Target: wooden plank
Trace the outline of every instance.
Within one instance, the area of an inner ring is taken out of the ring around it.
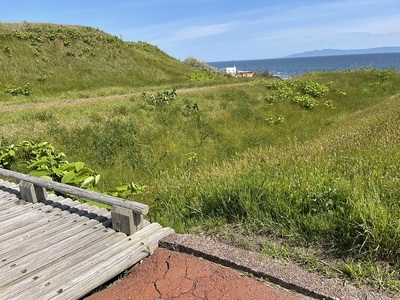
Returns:
[[[44,284],[40,282],[47,279],[45,278],[51,278],[55,276],[60,272],[68,272],[68,266],[65,262],[64,257],[57,257],[59,258],[48,263],[41,261],[42,264],[32,264],[25,274],[19,278],[11,280],[11,281],[6,278],[7,282],[1,282],[0,299],[8,299],[10,295],[20,293],[25,290],[33,288],[39,284]],[[121,234],[117,235],[114,233],[98,242],[92,243],[92,247],[98,248],[100,246],[106,248],[111,247],[117,242],[121,240]],[[83,260],[85,259],[87,254],[84,252],[80,256],[80,248],[77,248],[70,256],[76,255]],[[21,272],[25,270],[23,267],[18,269]],[[41,299],[35,293],[35,299]]]
[[[31,282],[33,277],[38,278],[40,277],[39,271],[43,272],[47,268],[51,268],[58,272],[62,271],[61,264],[56,265],[57,262],[62,262],[65,256],[76,255],[82,258],[82,251],[95,244],[95,248],[107,246],[111,246],[125,237],[122,235],[116,235],[114,230],[106,230],[101,226],[97,226],[97,228],[93,227],[85,231],[80,233],[76,236],[70,238],[53,245],[40,251],[21,258],[14,262],[15,266],[13,267],[9,264],[0,269],[2,272],[0,274],[0,287],[3,288],[10,285],[10,284],[22,286],[20,282],[27,279]]]
[[[54,234],[50,236],[47,232],[36,244],[37,239],[35,238],[31,242],[26,245],[16,245],[10,249],[10,247],[6,248],[7,252],[3,252],[2,256],[2,260],[7,258],[7,262],[11,262],[16,260],[22,257],[38,251],[42,250],[55,244],[65,239],[70,238],[82,231],[87,229],[99,223],[93,220],[86,221],[79,218],[77,218],[75,223],[71,222],[70,227],[63,232],[52,233]]]
[[[2,182],[0,182],[1,186],[2,186],[6,188],[19,188],[19,184],[17,183],[10,182],[8,181],[2,180]]]
[[[0,190],[0,197],[2,197],[3,198],[4,196],[8,194],[8,195],[18,197],[16,198],[21,198],[20,191],[16,189],[10,188],[1,187]]]
[[[71,225],[77,226],[77,222],[78,216],[67,216],[55,216],[52,218],[48,217],[45,219],[46,223],[39,228],[29,231],[24,234],[17,234],[13,230],[13,235],[9,237],[7,241],[8,245],[2,245],[0,248],[0,253],[4,253],[6,249],[15,247],[15,245],[20,245],[21,243],[30,244],[37,242],[35,241],[41,242],[41,239],[52,234],[62,232],[69,228]]]
[[[88,210],[90,213],[94,213],[99,215],[100,216],[104,216],[108,218],[112,217],[111,216],[111,213],[107,210],[104,208],[99,208],[98,206],[94,205],[89,205],[86,203],[80,203],[80,202],[75,200],[75,201],[69,198],[65,198],[61,196],[58,196],[54,194],[48,194],[47,199],[47,200],[52,201],[52,202],[61,204],[62,208],[69,206],[72,208],[72,207],[76,207],[78,205],[83,205],[79,207]]]
[[[7,194],[18,196],[16,195],[20,194],[19,189],[18,190],[13,188],[10,188],[3,186],[0,185],[0,195],[3,194],[9,193]]]
[[[0,197],[1,201],[14,200],[19,199],[18,195],[11,193],[13,192],[7,191],[0,191]]]
[[[4,208],[4,209],[10,206],[16,205],[17,203],[21,202],[21,200],[15,197],[7,197],[1,198],[0,196],[0,211]]]
[[[24,226],[28,225],[41,219],[45,216],[45,212],[43,212],[39,214],[24,214],[25,218],[19,218],[17,223],[17,219],[16,218],[8,220],[4,222],[0,222],[0,235],[1,235],[10,231],[12,231]]]
[[[62,205],[63,209],[69,209],[69,211],[73,212],[79,210],[84,210],[88,211],[89,215],[91,213],[96,214],[99,216],[104,216],[108,218],[111,218],[111,213],[109,212],[105,209],[101,209],[96,206],[89,205],[85,203],[81,203],[77,201],[73,201],[72,199],[68,198],[61,197],[57,197],[50,200],[56,203],[60,203]]]
[[[4,205],[0,206],[1,207],[0,214],[0,220],[4,220],[4,218],[10,216],[21,213],[23,211],[32,209],[30,204],[29,206],[29,204],[25,202],[18,203],[12,202],[8,202],[12,205]]]
[[[43,214],[45,213],[37,214],[33,214],[29,216],[29,219],[25,219],[19,223],[13,223],[9,224],[6,226],[0,226],[0,237],[2,237],[6,235],[10,236],[14,235],[14,231],[16,230],[20,230],[24,231],[28,229],[31,225],[36,223],[47,218],[53,218],[53,216],[62,216],[66,213],[65,212],[55,211],[51,211],[53,212],[46,213],[46,215]]]
[[[38,210],[47,206],[42,203],[37,203],[33,204],[25,201],[23,205],[19,205],[15,203],[14,204],[13,206],[18,208],[17,209],[10,207],[1,212],[5,213],[4,218],[2,218],[1,217],[0,222],[3,222],[9,219],[6,218],[7,212],[7,211],[16,212],[16,216],[24,214],[29,213],[33,210]],[[20,206],[20,208],[19,208],[16,206]]]
[[[5,200],[0,199],[0,211],[4,210],[10,207],[21,204],[23,201],[16,198],[14,199],[3,199]]]
[[[40,203],[31,204],[33,203],[27,203],[27,204],[30,209],[26,210],[25,209],[21,209],[13,218],[12,216],[9,218],[5,217],[1,219],[0,218],[0,223],[4,224],[6,223],[10,223],[9,219],[16,218],[17,218],[22,215],[31,213],[33,211],[45,212],[49,212],[55,208],[48,206],[44,205],[46,204]]]
[[[36,282],[24,282],[24,291],[13,286],[9,288],[7,293],[0,293],[2,297],[17,299],[26,299],[27,296],[34,295],[41,299],[48,299],[49,297],[42,295],[49,290],[53,293],[55,288],[57,290],[67,282],[72,280],[89,269],[90,268],[95,268],[105,260],[110,258],[139,243],[148,235],[150,235],[160,230],[160,225],[154,223],[131,236],[125,238],[111,245],[107,248],[100,249],[97,247],[88,249],[91,251],[83,251],[77,255],[63,257],[55,266],[55,268],[48,268],[43,270],[35,281]],[[117,234],[123,235],[121,232]]]
[[[76,196],[112,206],[115,205],[131,209],[137,213],[145,215],[148,213],[149,208],[147,205],[137,202],[126,200],[120,198],[107,195],[64,184],[39,178],[16,172],[0,168],[0,175],[18,180],[21,180],[33,183],[37,186],[43,187],[47,189],[54,190],[62,193]]]
[[[81,219],[76,215],[72,215],[59,222],[56,225],[58,226],[53,226],[45,227],[39,234],[29,237],[25,240],[19,236],[15,236],[9,240],[20,239],[18,243],[12,243],[2,244],[0,248],[0,255],[3,260],[7,259],[7,263],[11,261],[10,259],[15,260],[22,256],[30,253],[29,250],[32,252],[36,250],[43,249],[47,244],[50,245],[56,242],[64,232],[75,232],[81,229],[83,224],[89,220]],[[52,241],[52,236],[54,238]],[[36,247],[41,247],[39,248],[34,248]],[[2,263],[0,261],[0,266]],[[30,250],[31,248],[35,249]],[[67,233],[65,236],[67,237]]]
[[[50,226],[53,221],[61,219],[64,220],[65,216],[71,214],[68,212],[62,212],[59,214],[50,214],[46,218],[42,218],[35,222],[25,225],[27,226],[20,227],[12,231],[7,232],[0,235],[0,245],[3,243],[7,242],[7,244],[9,240],[15,236],[17,236],[29,234],[35,234],[35,230],[39,232],[43,230],[42,226]]]

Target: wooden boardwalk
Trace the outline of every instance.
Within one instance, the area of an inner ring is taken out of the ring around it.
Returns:
[[[19,185],[0,179],[0,299],[79,299],[102,284],[108,281],[146,257],[158,248],[158,240],[174,231],[169,228],[163,228],[158,224],[145,222],[143,228],[130,235],[121,232],[117,232],[111,228],[111,213],[107,210],[85,204],[52,194],[46,195],[46,200],[39,203],[33,203],[22,200]]]

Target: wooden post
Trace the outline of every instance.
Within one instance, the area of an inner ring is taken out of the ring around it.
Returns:
[[[128,235],[130,235],[143,228],[143,215],[136,213],[130,209],[114,205],[111,212],[112,226],[114,230],[122,232]]]
[[[19,186],[20,188],[21,198],[26,201],[34,203],[41,202],[46,200],[46,191],[43,187],[35,186],[33,183],[21,180]]]

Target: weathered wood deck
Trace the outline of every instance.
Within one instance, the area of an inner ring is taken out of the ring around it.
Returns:
[[[39,203],[32,203],[21,200],[19,185],[0,179],[0,299],[78,299],[119,274],[147,256],[158,247],[158,240],[174,231],[169,228],[163,228],[158,224],[145,222],[144,227],[136,232],[128,236],[124,233],[115,231],[111,227],[111,213],[107,210],[85,204],[52,194],[46,196],[46,200]]]

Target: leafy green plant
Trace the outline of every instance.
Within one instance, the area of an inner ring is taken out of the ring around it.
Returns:
[[[192,114],[197,114],[199,112],[199,108],[197,103],[191,103],[193,102],[187,99],[183,99],[182,101],[184,102],[184,108],[182,110],[182,114],[186,116],[188,116]]]
[[[6,85],[4,91],[6,93],[8,93],[14,96],[16,96],[20,94],[27,96],[31,95],[31,87],[30,83],[28,83],[21,87],[19,87],[12,85]]]
[[[16,155],[15,146],[16,145],[12,144],[11,145],[3,147],[0,148],[0,167],[9,169],[11,164],[14,162],[15,156]]]
[[[335,108],[332,100],[327,100],[325,101],[324,102],[324,106],[327,108],[335,109],[333,108]]]
[[[269,125],[274,125],[280,123],[282,123],[284,121],[285,117],[279,114],[276,114],[278,115],[268,117],[266,120]]]
[[[157,95],[150,95],[148,102],[150,105],[155,106],[167,105],[172,101],[174,100],[177,94],[176,93],[176,89],[174,89],[171,91],[165,90],[157,93]]]
[[[318,100],[308,95],[297,95],[293,98],[293,102],[297,104],[306,109],[311,109],[315,108],[318,104]]]
[[[312,80],[308,80],[304,81],[299,84],[301,89],[304,94],[309,95],[315,98],[321,98],[328,93],[329,89],[328,87]]]
[[[269,89],[278,89],[282,88],[287,87],[287,83],[283,80],[272,80],[274,81],[267,82],[266,86],[268,90]]]
[[[188,82],[200,82],[213,80],[217,78],[218,76],[214,73],[207,72],[201,71],[195,71],[195,72],[188,74],[185,77]]]
[[[83,162],[76,162],[64,164],[56,170],[54,170],[61,179],[61,183],[69,184],[83,188],[93,190],[97,190],[97,185],[100,179],[100,174],[95,173],[92,169],[88,168]]]
[[[10,169],[15,169],[18,164],[19,169],[24,166],[29,175],[59,182],[99,192],[98,185],[101,175],[86,166],[84,162],[69,162],[65,160],[66,156],[63,152],[59,152],[55,150],[54,146],[47,142],[35,143],[31,141],[23,141],[15,145],[14,144],[0,148],[0,167]],[[107,191],[108,194],[125,198],[131,195],[139,194],[145,190],[146,186],[137,185],[132,182],[129,184],[120,185]]]
[[[3,49],[4,52],[8,54],[12,53],[11,52],[10,47],[9,45],[5,45]]]
[[[122,198],[126,198],[130,195],[135,195],[143,193],[146,190],[147,186],[144,186],[130,182],[132,183],[120,185],[113,188],[109,189],[106,193],[113,196]]]
[[[286,100],[291,98],[294,92],[294,91],[285,81],[281,80],[273,80],[275,81],[268,82],[266,86],[268,90],[272,90],[272,91],[268,93],[265,99],[270,104],[282,102]]]
[[[266,102],[270,104],[282,102],[286,100],[290,99],[294,92],[293,91],[290,87],[286,86],[278,86],[277,89],[269,93],[268,94],[266,97]]]

